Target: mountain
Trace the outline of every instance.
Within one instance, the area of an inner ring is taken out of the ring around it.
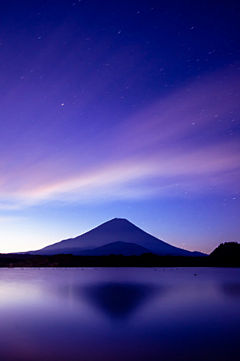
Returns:
[[[66,239],[36,251],[31,251],[28,253],[42,255],[65,254],[71,253],[77,255],[90,255],[124,254],[126,255],[130,253],[137,255],[144,253],[150,252],[161,255],[190,256],[204,256],[204,254],[199,252],[191,252],[171,245],[153,236],[142,230],[127,220],[116,218],[102,224],[95,228],[75,238]]]

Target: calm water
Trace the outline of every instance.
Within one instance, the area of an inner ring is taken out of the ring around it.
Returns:
[[[231,361],[240,359],[240,269],[202,268],[164,268],[84,269],[35,269],[0,269],[0,361],[18,360],[25,361],[65,360],[72,361],[78,360],[85,361],[112,360],[176,361],[217,360]]]

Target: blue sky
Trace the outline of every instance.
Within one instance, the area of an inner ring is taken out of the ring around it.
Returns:
[[[112,218],[119,217],[126,218],[143,229],[167,242],[180,247],[209,253],[220,243],[226,241],[239,241],[239,201],[240,71],[240,5],[236,2],[195,1],[194,3],[173,1],[50,1],[5,3],[1,15],[2,28],[0,42],[0,76],[1,82],[0,107],[0,253],[37,249],[65,238],[74,237]]]

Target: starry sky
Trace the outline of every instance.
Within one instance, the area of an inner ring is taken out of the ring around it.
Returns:
[[[222,242],[231,241],[240,242],[240,7],[239,1],[225,1],[199,0],[194,1],[128,0],[49,0],[19,1],[1,2],[0,21],[0,253],[38,249],[66,238],[74,237],[112,218],[126,218],[149,233],[177,247],[209,253]]]

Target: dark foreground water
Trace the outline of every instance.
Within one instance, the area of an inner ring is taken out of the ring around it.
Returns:
[[[150,268],[68,269],[35,269],[0,269],[0,361],[18,360],[25,361],[65,360],[72,361],[102,360],[121,361],[135,360],[153,361],[185,361],[208,360],[225,361],[240,360],[240,269],[202,268]]]

